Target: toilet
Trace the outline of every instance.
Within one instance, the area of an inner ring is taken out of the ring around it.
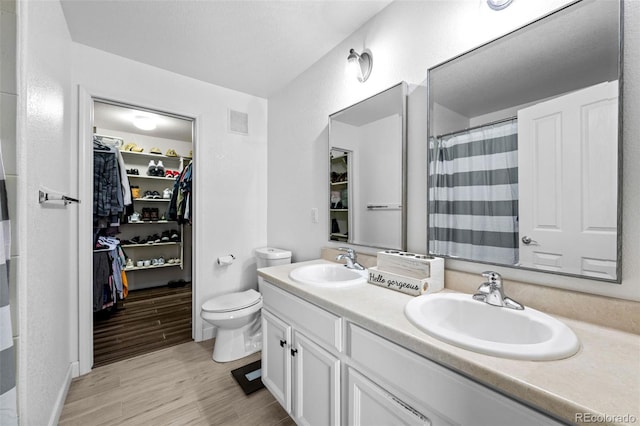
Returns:
[[[262,307],[262,297],[260,293],[253,289],[226,294],[214,297],[203,303],[200,314],[202,319],[215,326],[217,330],[212,357],[215,362],[230,362],[248,356],[262,349],[262,339],[260,311]],[[257,262],[257,268],[286,264],[291,262],[291,252],[275,248],[265,247],[255,250]]]

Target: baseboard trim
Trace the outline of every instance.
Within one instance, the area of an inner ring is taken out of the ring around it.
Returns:
[[[213,326],[209,326],[211,327],[207,327],[203,328],[202,332],[201,339],[195,341],[204,341],[209,340],[215,337],[216,335],[217,327]]]
[[[70,363],[61,388],[56,399],[50,419],[49,426],[56,426],[59,422],[60,417],[62,413],[65,401],[69,390],[73,375],[74,369],[78,371],[78,364],[79,363],[75,362]]]

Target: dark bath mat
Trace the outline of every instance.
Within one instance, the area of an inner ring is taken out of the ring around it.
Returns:
[[[260,389],[264,388],[261,378],[261,360],[258,360],[249,364],[231,371],[231,373],[246,395],[248,395]]]

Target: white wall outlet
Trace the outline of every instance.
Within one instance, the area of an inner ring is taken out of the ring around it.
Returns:
[[[312,223],[316,224],[319,223],[318,208],[312,208],[311,211],[311,219]]]

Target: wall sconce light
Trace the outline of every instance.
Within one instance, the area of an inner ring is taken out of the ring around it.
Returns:
[[[370,53],[364,52],[362,54],[358,54],[354,49],[350,49],[350,51],[347,59],[348,61],[348,66],[352,72],[357,78],[361,82],[365,82],[368,78],[371,72],[372,68],[372,57]]]
[[[494,10],[500,10],[504,9],[509,6],[512,2],[514,0],[487,0],[487,3],[490,8]]]

